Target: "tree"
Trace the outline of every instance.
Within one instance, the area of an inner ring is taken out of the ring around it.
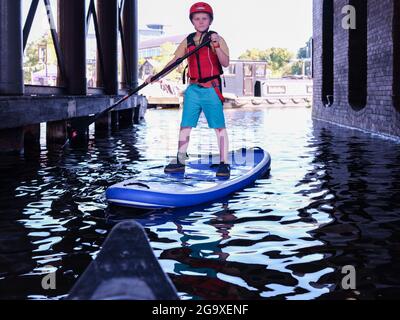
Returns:
[[[287,65],[283,73],[283,76],[298,75],[302,75],[303,73],[303,61],[296,61],[292,63]]]
[[[270,48],[265,50],[255,49],[248,50],[238,58],[242,60],[247,60],[266,61],[268,64],[268,68],[271,70],[274,77],[278,77],[282,76],[286,66],[288,65],[293,57],[293,53],[286,49],[282,48]]]
[[[39,40],[32,42],[28,43],[25,54],[24,61],[24,79],[25,83],[31,83],[32,79],[32,73],[42,70],[46,67],[43,62],[39,61],[39,47],[45,47],[47,55],[46,59],[47,61],[47,65],[57,65],[57,58],[52,39],[50,33],[46,32]]]
[[[266,51],[261,51],[263,50],[253,48],[253,49],[246,50],[246,52],[242,54],[239,58],[241,60],[245,60],[262,61],[266,61]]]
[[[267,50],[267,61],[274,74],[278,74],[281,76],[283,70],[285,66],[289,64],[291,59],[293,58],[293,54],[289,51],[287,49],[279,48],[272,48]]]
[[[161,54],[153,59],[160,64],[154,68],[155,73],[156,73],[160,72],[173,57],[177,47],[175,44],[168,42],[170,43],[166,43],[161,46]],[[186,65],[182,64],[179,66],[166,76],[165,78],[171,80],[176,81],[180,81],[182,78],[182,74],[185,67],[185,66]]]

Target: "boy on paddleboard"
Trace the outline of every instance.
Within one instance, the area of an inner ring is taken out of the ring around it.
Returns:
[[[197,127],[201,112],[205,113],[209,128],[214,129],[217,136],[220,155],[220,163],[216,172],[217,177],[230,177],[230,167],[228,159],[229,142],[223,110],[223,103],[224,99],[222,95],[221,75],[224,73],[222,67],[229,67],[229,49],[224,39],[215,32],[209,30],[214,18],[213,8],[208,4],[203,2],[199,2],[190,7],[190,19],[196,31],[188,36],[179,46],[176,51],[173,59],[166,65],[169,66],[207,40],[211,39],[210,45],[204,47],[188,58],[188,71],[189,85],[184,94],[184,103],[183,112],[179,137],[179,144],[177,158],[165,167],[165,173],[183,173],[185,170],[185,161],[187,157],[187,152],[192,129]],[[148,83],[155,80],[150,76],[146,81]]]

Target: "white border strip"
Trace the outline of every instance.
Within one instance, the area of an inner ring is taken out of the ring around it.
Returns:
[[[125,200],[107,199],[108,202],[113,203],[123,204],[128,205],[137,206],[145,208],[175,208],[172,206],[168,206],[157,204],[159,205],[153,204],[145,203],[130,201]]]

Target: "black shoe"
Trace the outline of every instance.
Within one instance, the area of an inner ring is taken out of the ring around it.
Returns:
[[[167,173],[184,173],[185,171],[185,165],[174,160],[174,161],[169,164],[164,168],[164,172]]]
[[[175,159],[169,164],[165,167],[164,172],[167,173],[184,173],[185,171],[185,164],[180,161],[180,158],[184,158],[183,161],[188,159],[188,155],[186,154],[185,156],[181,157],[178,155],[176,159]]]
[[[220,164],[218,167],[218,169],[216,175],[218,177],[228,178],[230,177],[230,173],[231,169],[229,164],[221,163]]]

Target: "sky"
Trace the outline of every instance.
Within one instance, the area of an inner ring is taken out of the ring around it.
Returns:
[[[307,42],[312,35],[312,0],[247,0],[243,1],[235,0],[207,0],[213,6],[215,13],[215,19],[211,29],[218,32],[227,42],[230,48],[232,58],[236,58],[247,49],[255,48],[264,49],[272,47],[283,47],[295,52]],[[188,14],[190,6],[197,1],[191,0],[138,0],[139,12],[139,24],[144,25],[150,23],[168,24],[170,35],[185,34],[193,33],[193,27],[189,21]],[[43,3],[41,0],[29,40],[33,40],[43,34],[44,30],[48,30],[48,24]],[[26,17],[31,0],[23,0],[23,17]],[[56,0],[51,0],[53,12],[56,20]]]
[[[247,49],[255,48],[264,49],[272,47],[279,47],[286,48],[294,52],[303,47],[312,35],[312,0],[247,0],[243,1],[235,0],[207,0],[209,4],[213,6],[215,14],[215,19],[211,29],[219,33],[227,42],[230,49],[232,58],[236,58]],[[139,0],[139,22],[141,26],[150,23],[160,23],[168,25],[172,34],[188,34],[193,32],[193,27],[189,21],[188,14],[191,5],[198,1],[186,0]]]

